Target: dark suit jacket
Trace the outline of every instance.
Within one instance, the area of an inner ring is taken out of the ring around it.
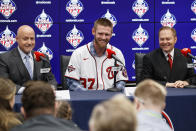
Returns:
[[[14,127],[16,128],[11,129],[11,131],[81,131],[73,122],[63,119],[55,118],[55,117],[51,115],[44,114],[42,115],[41,115],[30,118],[27,120],[21,125]]]
[[[159,48],[145,55],[143,59],[143,68],[142,75],[143,79],[150,78],[157,81],[165,86],[166,82],[172,82],[172,83],[178,80],[185,80],[189,82],[189,84],[193,84],[194,79],[195,77],[194,68],[187,68],[187,63],[192,63],[192,61],[191,59],[186,57],[181,54],[180,50],[175,48],[174,51],[174,56],[173,61],[172,70],[170,70],[170,67],[168,62],[165,57],[165,56],[160,48]]]
[[[10,51],[7,52],[0,55],[0,77],[8,78],[12,80],[16,85],[17,83],[17,92],[20,87],[21,85],[22,87],[24,83],[30,80],[31,80],[30,76],[23,62],[19,52],[18,49],[19,48],[15,48]],[[50,72],[47,74],[44,74],[40,73],[40,69],[45,67],[44,66],[45,63],[42,61],[37,62],[34,58],[34,69],[33,80],[41,80],[46,81],[56,86],[57,84],[57,83],[53,74]],[[47,75],[47,79],[45,79],[45,76]],[[32,55],[33,54],[34,51],[32,51]],[[31,56],[35,57],[34,56],[34,55]],[[50,64],[49,65],[50,67]]]

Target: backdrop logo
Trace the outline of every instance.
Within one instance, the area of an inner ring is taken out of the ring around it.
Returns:
[[[46,54],[49,58],[50,61],[53,57],[53,53],[50,49],[46,47],[44,41],[42,47],[37,50],[39,52]]]
[[[135,69],[135,60],[133,60],[132,64],[132,68]]]
[[[141,27],[141,24],[140,24],[138,29],[135,30],[132,35],[132,38],[141,48],[143,44],[148,40],[149,36],[147,31]]]
[[[168,9],[166,14],[163,15],[161,19],[161,23],[163,27],[164,26],[173,27],[176,23],[176,19],[174,15],[169,12],[169,9]]]
[[[8,26],[6,26],[6,29],[2,32],[0,34],[0,43],[4,46],[6,50],[8,50],[13,46],[16,41],[16,37],[15,33],[9,30]]]
[[[137,0],[133,3],[132,8],[132,9],[138,16],[140,19],[149,9],[149,7],[146,1],[144,0]]]
[[[79,30],[77,29],[75,25],[74,25],[73,29],[67,33],[66,40],[75,48],[83,41],[84,37],[83,33]]]
[[[66,5],[66,10],[70,13],[68,14],[72,15],[73,18],[75,18],[82,12],[84,8],[83,9],[83,4],[78,0],[72,0],[68,1],[68,3]]]
[[[0,11],[3,16],[7,19],[15,12],[17,8],[15,3],[11,0],[1,0],[0,3]]]
[[[191,33],[191,37],[194,41],[195,43],[196,41],[196,27]]]
[[[109,9],[107,9],[107,13],[102,16],[102,18],[106,18],[112,22],[113,26],[114,28],[117,23],[117,20],[114,15],[112,15],[109,11]]]
[[[191,4],[191,9],[196,15],[196,0]]]
[[[47,32],[45,31],[48,31],[51,27],[53,25],[53,21],[51,17],[43,11],[45,10],[43,9],[41,14],[36,17],[35,21],[35,25],[43,34]]]

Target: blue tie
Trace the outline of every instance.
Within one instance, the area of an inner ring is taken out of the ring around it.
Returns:
[[[30,57],[31,56],[27,55],[23,58],[25,58],[25,65],[28,71],[31,78],[32,79],[33,78],[33,74],[32,69],[30,62]]]

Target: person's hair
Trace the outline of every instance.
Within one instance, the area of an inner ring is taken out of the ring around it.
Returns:
[[[49,113],[53,114],[54,113],[55,99],[55,95],[53,90],[50,84],[42,81],[30,81],[26,83],[25,82],[25,87],[26,87],[24,91],[23,90],[22,100],[22,104],[26,113],[26,116],[27,118],[36,116],[42,114]]]
[[[21,124],[21,122],[16,118],[16,114],[13,112],[11,111],[13,110],[10,104],[10,102],[13,98],[14,96],[15,98],[16,86],[11,80],[3,78],[0,78],[0,129],[5,130],[3,131],[7,131],[11,128],[19,124]]]
[[[163,26],[159,29],[159,33],[158,33],[160,37],[160,32],[163,30],[171,30],[173,34],[174,37],[177,37],[177,34],[175,29],[167,26]]]
[[[95,106],[91,115],[89,122],[89,126],[91,131],[135,131],[136,129],[137,122],[136,119],[136,112],[134,106],[129,99],[125,96],[121,94],[119,95],[117,95],[110,99]]]
[[[68,120],[72,120],[72,109],[70,105],[67,101],[58,101],[59,105],[57,110],[56,117],[61,118],[67,119]]]
[[[152,104],[156,106],[163,106],[165,104],[166,96],[167,93],[165,87],[158,83],[153,80],[147,79],[143,81],[138,84],[136,89],[134,93],[135,97],[141,100],[146,104]]]
[[[111,21],[106,18],[100,18],[94,22],[94,27],[92,27],[96,30],[98,25],[101,25],[107,27],[107,26],[111,28],[113,33],[113,25]]]

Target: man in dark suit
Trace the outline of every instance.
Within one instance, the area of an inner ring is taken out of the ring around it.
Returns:
[[[166,27],[161,27],[159,31],[159,46],[161,47],[145,55],[143,59],[143,68],[142,75],[143,79],[149,78],[153,79],[167,87],[171,87],[182,88],[193,83],[193,80],[195,76],[194,69],[192,68],[187,68],[187,64],[192,62],[191,58],[186,58],[186,57],[182,55],[180,50],[174,47],[176,43],[177,39],[176,32],[174,28]]]
[[[54,76],[51,71],[43,73],[41,70],[47,67],[50,67],[50,64],[44,61],[39,61],[38,63],[35,59],[33,48],[35,47],[35,33],[32,27],[31,27],[27,25],[23,25],[21,26],[20,26],[17,32],[16,40],[18,44],[18,47],[13,49],[12,50],[7,52],[0,55],[0,77],[3,77],[11,79],[16,85],[17,83],[17,92],[20,88],[22,90],[21,86],[22,87],[24,83],[30,80],[41,80],[46,81],[56,86],[57,83]]]

